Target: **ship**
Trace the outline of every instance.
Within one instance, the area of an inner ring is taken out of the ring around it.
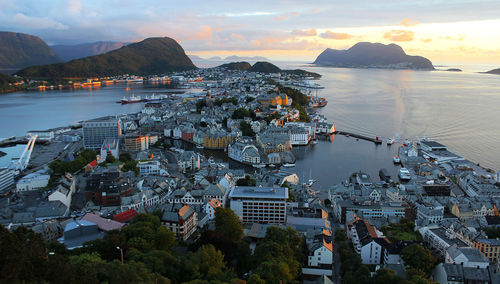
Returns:
[[[159,96],[157,96],[153,93],[152,95],[145,98],[144,101],[147,102],[152,102],[159,101],[163,98]]]
[[[123,104],[138,103],[142,102],[142,100],[140,96],[135,96],[133,95],[129,98],[123,97],[121,101],[119,101]]]
[[[395,140],[396,139],[390,138],[387,140],[387,145],[391,145],[394,144]]]
[[[295,164],[293,163],[287,163],[283,164],[283,167],[295,167]]]
[[[399,176],[400,180],[405,181],[407,181],[411,179],[411,175],[408,169],[404,168],[401,168],[399,171]]]

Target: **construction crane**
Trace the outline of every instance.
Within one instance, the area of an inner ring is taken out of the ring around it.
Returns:
[[[11,169],[15,171],[13,172],[19,173],[25,170],[27,167],[29,163],[36,139],[37,139],[38,135],[33,135],[35,136],[30,136],[30,138],[22,154],[18,160],[14,160],[11,166]]]

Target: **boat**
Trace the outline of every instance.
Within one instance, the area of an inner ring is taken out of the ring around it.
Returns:
[[[148,96],[143,100],[146,102],[151,102],[160,101],[161,99],[161,97],[160,96],[156,96],[154,93],[150,96]]]
[[[315,140],[314,139],[311,143],[312,145],[316,145],[318,142]]]
[[[308,187],[312,186],[314,184],[315,180],[313,179],[309,179],[307,183],[304,183],[302,184]]]
[[[252,167],[257,168],[264,168],[265,166],[265,164],[253,164]]]
[[[399,171],[399,177],[402,181],[406,181],[411,179],[411,175],[408,169],[404,168],[401,168]]]
[[[214,158],[212,157],[214,156],[210,156],[208,160],[208,161],[210,164],[214,164],[215,162]]]
[[[129,98],[123,97],[121,101],[119,101],[123,104],[138,103],[142,102],[142,100],[140,96],[135,96],[133,95]]]
[[[269,167],[274,168],[276,166],[273,164],[269,164]]]
[[[295,164],[293,163],[287,163],[283,164],[283,167],[295,167]]]
[[[400,157],[397,155],[393,157],[393,162],[394,164],[398,164],[401,163]]]
[[[393,138],[389,138],[387,141],[387,145],[391,145],[394,144],[395,140]]]
[[[204,149],[204,146],[202,144],[198,144],[197,143],[196,148],[200,149]]]

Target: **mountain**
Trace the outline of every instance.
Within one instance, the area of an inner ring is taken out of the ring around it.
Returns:
[[[94,42],[92,43],[86,43],[74,45],[56,45],[50,46],[51,48],[58,57],[65,61],[82,58],[90,56],[102,54],[110,51],[115,50],[129,44],[124,42]]]
[[[242,57],[234,55],[232,55],[227,57],[223,60],[228,61],[268,61],[268,59],[264,57],[259,56],[247,57]]]
[[[108,76],[124,74],[133,74],[137,75],[158,74],[168,72],[195,69],[196,67],[187,56],[181,46],[173,39],[166,37],[160,38],[149,38],[137,43],[130,44],[121,48],[107,53],[74,60],[66,63],[62,63],[32,67],[24,69],[18,72],[18,75],[23,76],[41,78],[66,78],[104,76]]]
[[[280,68],[273,64],[268,62],[258,61],[260,62],[256,62],[252,67],[247,70],[253,72],[268,73],[280,73],[282,70]]]
[[[36,36],[20,33],[0,31],[0,69],[11,69],[18,70],[29,66],[54,63],[61,61],[43,40]]]
[[[320,66],[347,67],[363,67],[384,68],[407,69],[418,69],[435,70],[430,60],[420,56],[408,56],[401,47],[395,44],[386,45],[379,43],[360,42],[346,50],[336,50],[328,48],[319,55],[313,63]]]
[[[212,56],[214,57],[210,57],[209,60],[222,60],[222,58],[218,56]]]
[[[500,75],[500,68],[496,68],[498,69],[494,69],[483,73],[492,74]]]
[[[207,59],[201,57],[196,55],[187,55],[192,61],[207,60]]]
[[[251,64],[243,61],[244,62],[234,62],[223,64],[217,67],[225,68],[231,70],[238,70],[243,71],[248,70],[251,68]]]

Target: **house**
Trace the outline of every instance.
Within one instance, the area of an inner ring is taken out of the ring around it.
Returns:
[[[347,235],[353,242],[354,249],[361,257],[363,264],[379,264],[383,263],[385,251],[390,243],[378,230],[367,221],[356,216],[355,219],[347,224]]]
[[[201,162],[200,156],[196,153],[192,151],[183,151],[185,152],[181,153],[178,159],[178,166],[181,172],[185,172],[188,170],[195,171],[200,169],[200,160]]]
[[[104,232],[100,232],[98,228],[97,224],[84,220],[78,220],[67,224],[64,230],[63,236],[57,240],[66,246],[70,250],[77,248],[82,247],[84,242],[90,241],[104,237]]]
[[[145,162],[140,162],[136,165],[139,169],[139,173],[142,175],[160,175],[161,170],[160,167],[160,162],[158,161],[143,161]]]
[[[184,206],[176,204],[169,204],[164,208],[161,220],[162,225],[170,229],[176,235],[179,240],[185,241],[195,233],[197,228],[198,223],[197,218],[197,213],[188,205],[184,205]]]
[[[97,225],[100,231],[107,232],[114,230],[121,230],[125,225],[125,223],[122,223],[114,220],[103,218],[95,214],[90,213],[86,213],[81,219],[82,220],[88,221],[97,224]]]
[[[85,166],[85,172],[88,173],[92,172],[94,169],[98,164],[97,160],[94,160],[90,162]]]
[[[214,198],[212,198],[205,204],[204,208],[204,212],[208,215],[208,219],[212,221],[215,217],[215,212],[216,208],[221,207],[222,205],[220,201]]]
[[[61,202],[59,201],[49,201],[47,202],[41,202],[38,206],[35,211],[35,216],[36,220],[40,222],[46,220],[62,218],[67,216],[69,211],[69,207],[68,207]]]
[[[323,239],[322,241],[314,243],[308,249],[309,253],[308,258],[308,266],[316,267],[322,265],[332,265],[333,255],[333,246],[332,242],[328,242]]]
[[[459,264],[464,267],[479,268],[487,268],[489,265],[489,260],[481,254],[481,252],[477,249],[468,247],[464,247],[458,248],[455,244],[446,249],[445,258],[445,263]]]
[[[49,173],[48,175],[45,170],[41,170],[27,175],[23,177],[17,182],[16,187],[17,191],[20,192],[37,190],[43,188],[47,186],[50,178],[50,177]]]
[[[434,268],[433,275],[433,280],[434,280],[442,284],[464,284],[463,271],[463,266],[456,264],[444,263],[440,263]]]
[[[113,216],[113,220],[124,223],[127,222],[131,221],[134,217],[138,215],[137,211],[133,210],[134,209],[131,209],[124,211]]]
[[[48,196],[48,200],[51,201],[61,201],[65,206],[69,208],[71,205],[72,195],[74,194],[76,187],[76,183],[74,177],[69,173],[65,173],[65,175],[60,179],[59,183],[54,191]]]
[[[275,188],[271,187],[263,187],[235,186],[229,194],[230,204],[231,209],[237,214],[243,223],[258,223],[281,224],[286,224],[286,201],[288,198],[288,188],[280,187]]]

